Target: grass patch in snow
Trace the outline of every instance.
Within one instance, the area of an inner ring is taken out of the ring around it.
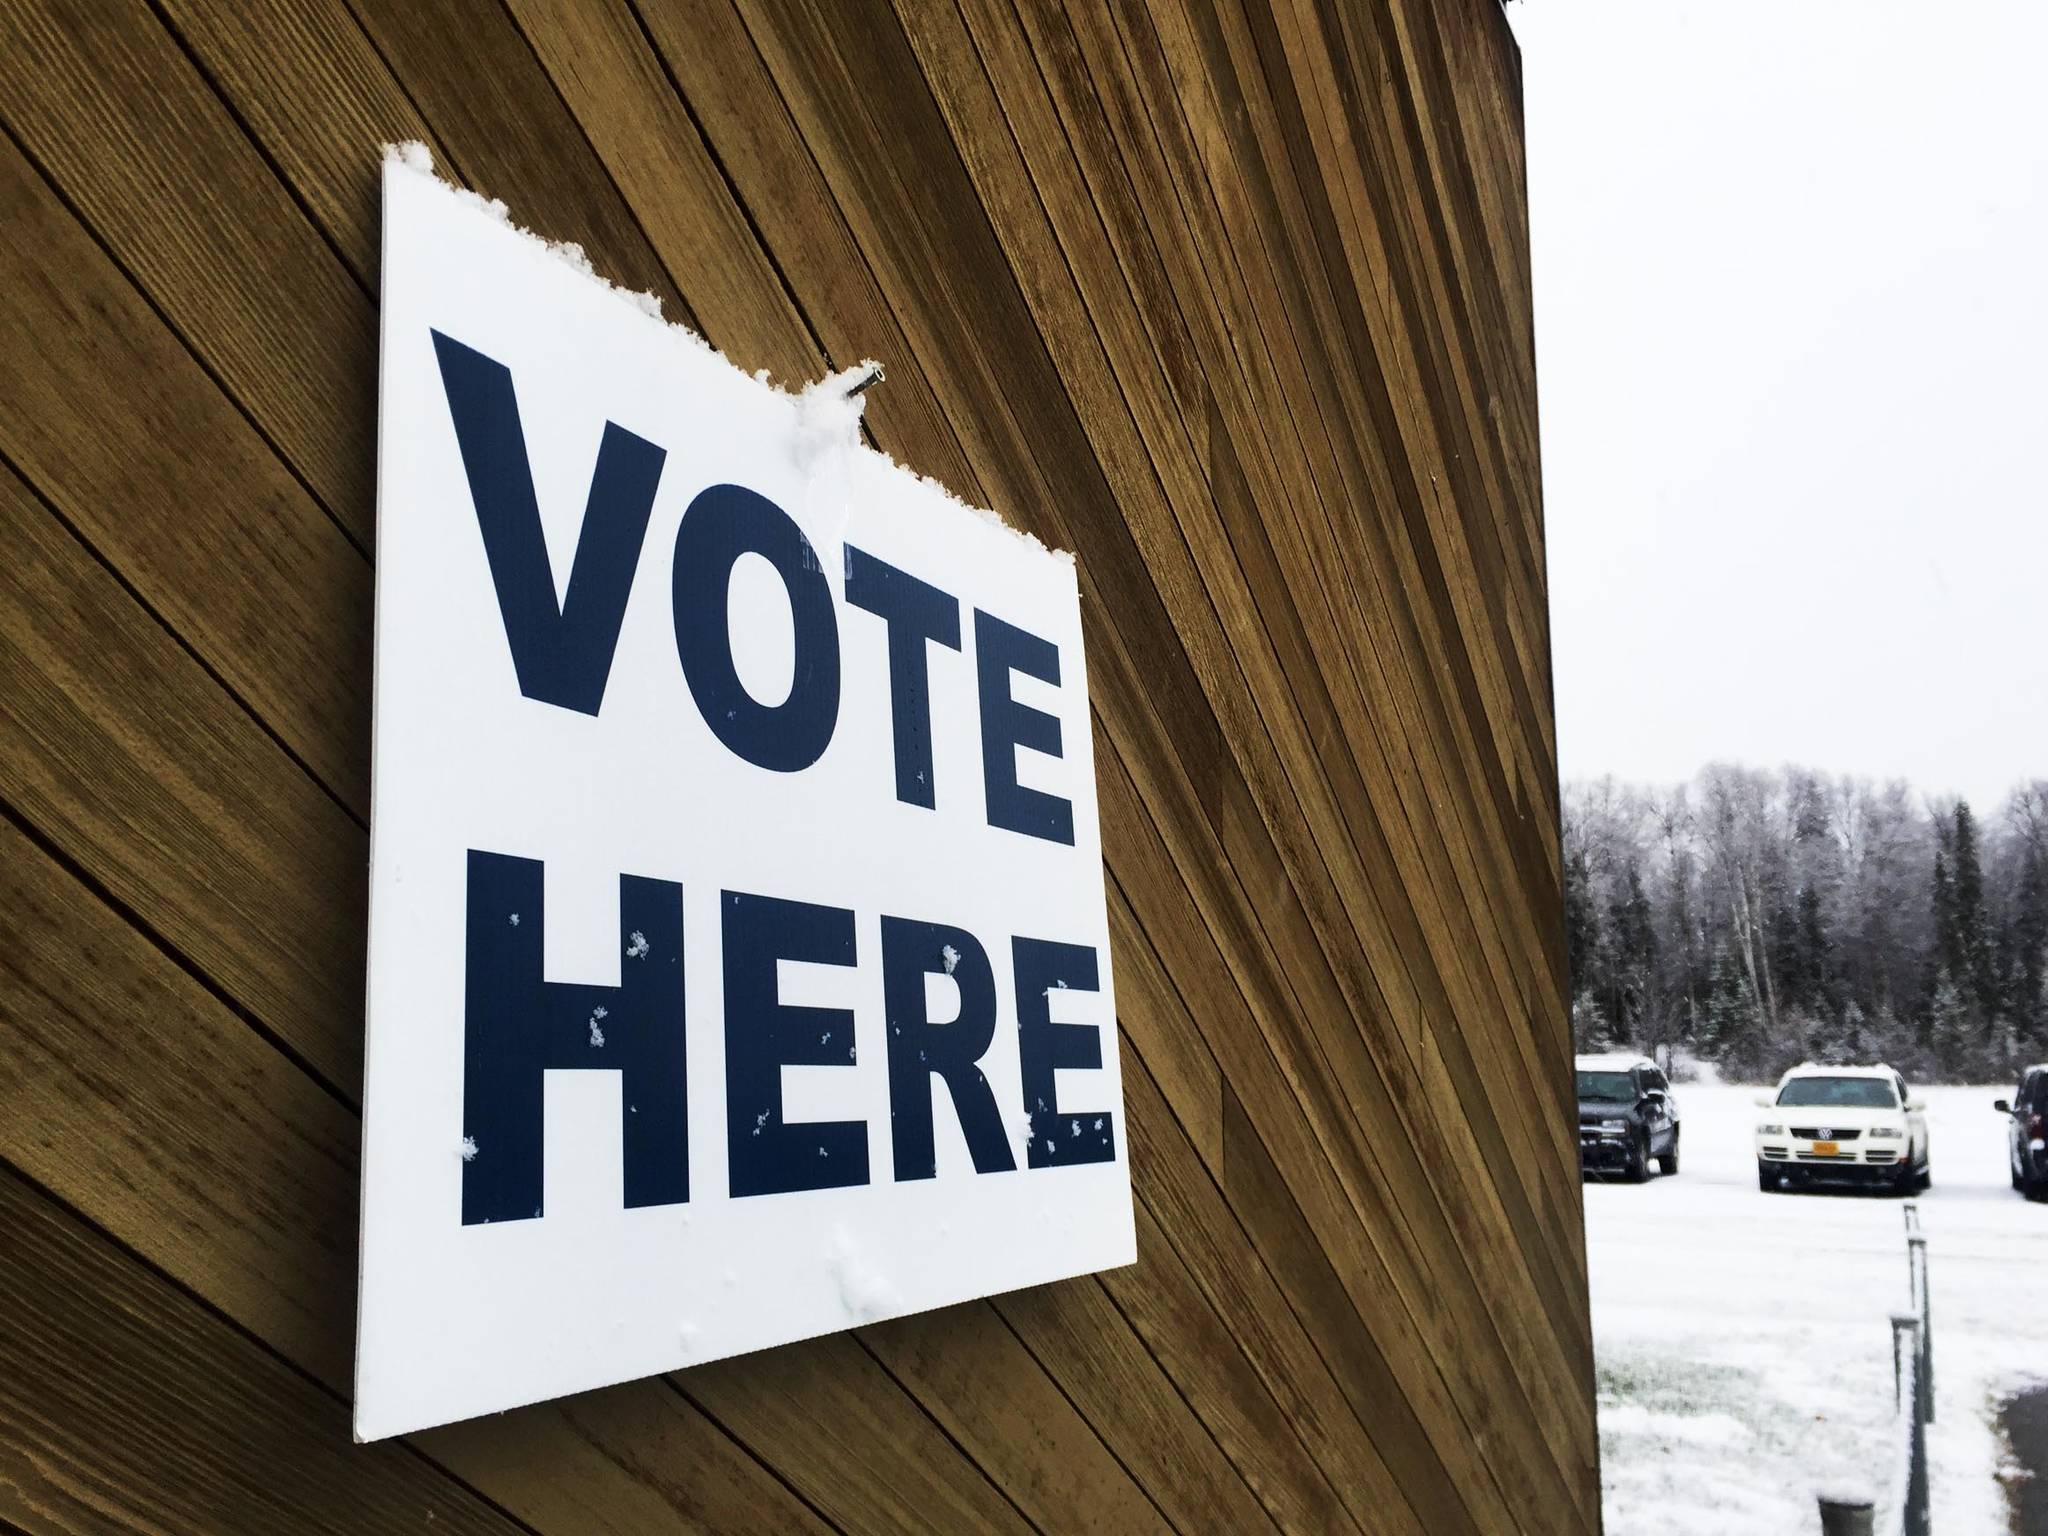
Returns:
[[[1882,1455],[1880,1426],[1802,1407],[1773,1385],[1765,1368],[1703,1360],[1699,1341],[1673,1340],[1669,1347],[1603,1343],[1596,1375],[1607,1536],[1731,1536],[1734,1532],[1805,1531],[1816,1519],[1815,1487],[1867,1483],[1872,1457]]]

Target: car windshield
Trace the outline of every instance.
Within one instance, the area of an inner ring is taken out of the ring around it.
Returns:
[[[1577,1089],[1580,1100],[1632,1103],[1636,1095],[1630,1073],[1624,1072],[1579,1071],[1577,1075]]]
[[[1791,1107],[1897,1108],[1898,1099],[1892,1085],[1883,1079],[1856,1077],[1803,1077],[1786,1082],[1777,1100],[1777,1105]]]

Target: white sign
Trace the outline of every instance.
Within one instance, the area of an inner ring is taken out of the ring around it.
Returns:
[[[1077,583],[1072,564],[862,446],[846,378],[791,396],[758,381],[426,170],[417,150],[392,153],[385,168],[373,815],[356,1435],[369,1440],[1135,1259]]]

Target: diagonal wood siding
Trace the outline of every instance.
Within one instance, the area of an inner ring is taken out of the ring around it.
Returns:
[[[1559,932],[1559,861],[1517,50],[1492,0],[1069,0],[458,0],[0,0],[0,1297],[0,1526],[32,1531],[1344,1531],[1449,1536],[1598,1530],[1591,1362]],[[879,447],[1080,557],[1141,1256],[1139,1264],[363,1449],[349,1443],[374,528],[378,145],[419,138],[442,166],[701,331],[737,362],[795,383],[867,354],[890,366],[866,416]]]

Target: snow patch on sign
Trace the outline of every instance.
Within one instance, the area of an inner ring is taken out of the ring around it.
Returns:
[[[795,397],[795,459],[808,474],[824,467],[837,456],[849,453],[858,445],[866,394],[853,392],[854,387],[879,371],[881,366],[869,359],[854,366],[828,375],[805,386]]]
[[[1005,1130],[1018,1163],[1022,1167],[1035,1133],[1033,1114],[1020,1105],[1015,1107],[1006,1107],[1003,1111]]]
[[[851,1322],[860,1323],[899,1313],[904,1309],[903,1299],[887,1275],[865,1260],[844,1225],[834,1225],[831,1252],[832,1274],[844,1311]]]

